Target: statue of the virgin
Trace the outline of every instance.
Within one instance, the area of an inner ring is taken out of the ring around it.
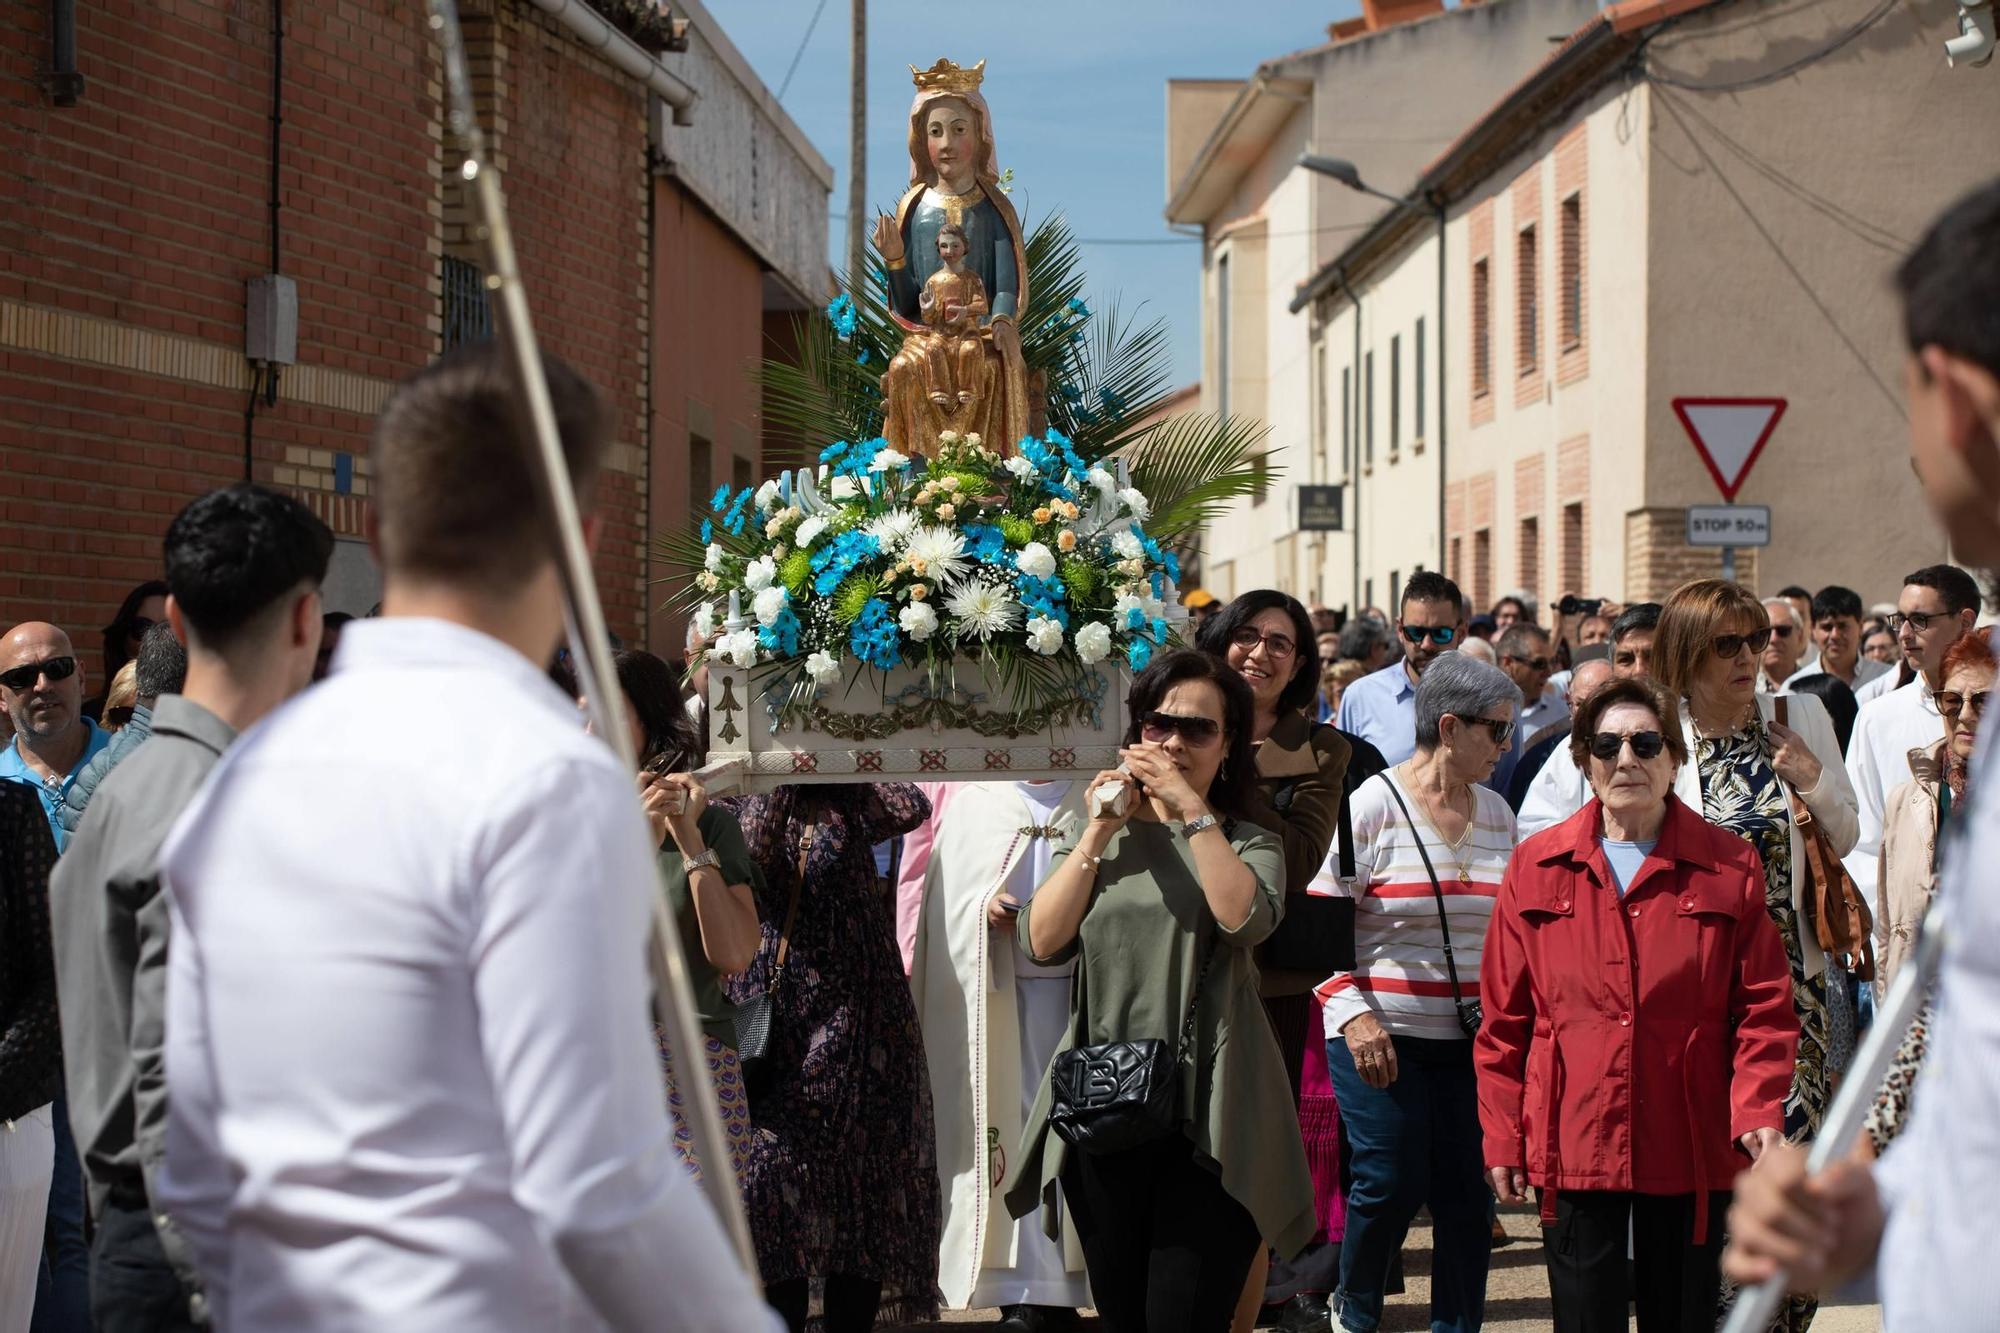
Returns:
[[[967,70],[942,58],[929,71],[912,70],[917,90],[910,117],[911,187],[899,201],[894,218],[880,216],[873,237],[886,265],[891,311],[906,337],[883,377],[885,439],[902,452],[932,454],[943,430],[980,435],[988,446],[1006,453],[1032,428],[1028,381],[1017,324],[1028,297],[1028,272],[1019,218],[1001,188],[990,112],[980,92],[984,61]],[[941,330],[970,326],[986,353],[953,380],[952,393],[940,392],[933,373]],[[954,300],[975,284],[933,280],[947,266],[938,253],[941,231],[957,265],[976,277],[985,294],[984,312]],[[963,260],[956,259],[953,235],[963,247]]]

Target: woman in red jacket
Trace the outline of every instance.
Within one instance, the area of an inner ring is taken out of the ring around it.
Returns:
[[[1649,683],[1624,679],[1591,696],[1575,717],[1570,749],[1596,796],[1580,813],[1518,847],[1496,901],[1482,962],[1483,1025],[1474,1043],[1484,1154],[1493,1188],[1503,1202],[1521,1202],[1529,1183],[1538,1188],[1556,1328],[1561,1333],[1625,1330],[1629,1303],[1636,1302],[1640,1333],[1710,1333],[1716,1322],[1722,1220],[1734,1174],[1780,1138],[1798,1031],[1783,945],[1766,909],[1763,870],[1751,844],[1706,822],[1671,794],[1675,770],[1687,757],[1676,714]]]

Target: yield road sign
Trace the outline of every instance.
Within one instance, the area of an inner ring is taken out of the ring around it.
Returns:
[[[1671,406],[1698,451],[1725,500],[1733,500],[1787,408],[1787,398],[1726,398],[1676,397]]]
[[[1765,506],[1710,505],[1689,507],[1686,512],[1686,543],[1691,546],[1742,547],[1766,547],[1771,541],[1770,508]]]

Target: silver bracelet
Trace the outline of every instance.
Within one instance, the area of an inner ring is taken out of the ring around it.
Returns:
[[[1220,821],[1213,813],[1206,813],[1183,825],[1182,836],[1186,839],[1191,840],[1200,833],[1217,826]]]

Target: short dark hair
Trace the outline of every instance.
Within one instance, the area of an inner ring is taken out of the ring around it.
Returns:
[[[1458,586],[1451,579],[1436,571],[1418,571],[1411,576],[1403,588],[1398,610],[1413,601],[1446,602],[1451,603],[1459,617],[1463,618],[1465,611],[1465,600]]]
[[[357,619],[353,614],[342,611],[329,611],[323,614],[322,621],[323,630],[337,632],[347,624]]]
[[[540,481],[521,434],[509,367],[493,342],[459,346],[400,384],[377,420],[370,452],[378,551],[389,574],[418,575],[497,592],[511,591],[553,555],[552,535],[542,531],[538,498]],[[559,358],[544,354],[546,378],[572,485],[580,505],[588,508],[608,442],[609,416],[596,389]]]
[[[1348,621],[1339,633],[1339,658],[1345,659],[1365,660],[1378,645],[1392,645],[1391,634],[1387,627],[1365,616],[1358,616]]]
[[[668,772],[690,768],[695,730],[685,711],[684,696],[676,670],[659,657],[645,650],[623,649],[613,654],[613,665],[626,700],[641,725],[645,741],[638,759],[642,766],[661,761]]]
[[[125,596],[113,618],[102,630],[108,681],[136,652],[136,646],[130,643],[130,632],[144,602],[154,596],[165,598],[169,591],[167,583],[161,579],[151,579],[137,585]]]
[[[134,661],[135,671],[134,681],[136,696],[142,699],[153,699],[165,694],[179,693],[184,686],[187,667],[186,650],[174,633],[170,624],[163,620],[150,627],[141,639]]]
[[[1140,743],[1143,715],[1155,709],[1173,685],[1196,680],[1210,681],[1219,689],[1223,702],[1226,755],[1207,795],[1207,803],[1219,813],[1236,818],[1246,818],[1255,786],[1254,701],[1248,683],[1221,658],[1204,651],[1177,649],[1159,654],[1137,675],[1127,695],[1128,724],[1123,743],[1128,746]]]
[[[1311,705],[1317,694],[1320,663],[1317,641],[1308,612],[1296,598],[1273,589],[1257,589],[1238,596],[1200,627],[1196,637],[1196,647],[1226,663],[1233,635],[1263,612],[1276,609],[1286,612],[1293,624],[1296,647],[1292,673],[1278,701],[1280,710],[1302,710]]]
[[[2000,323],[1993,315],[2000,302],[2000,180],[1994,180],[1963,196],[1938,218],[1896,272],[1896,285],[1903,304],[1906,340],[1912,353],[1933,345],[1973,362],[1991,374],[2000,375]]]
[[[1796,585],[1789,585],[1781,589],[1775,596],[1786,599],[1801,599],[1810,603],[1812,599],[1812,594],[1802,586]]]
[[[1823,619],[1851,617],[1859,621],[1865,608],[1858,593],[1841,585],[1827,585],[1812,597],[1812,613],[1815,623]]]
[[[1846,683],[1830,673],[1818,672],[1792,681],[1787,687],[1790,692],[1813,695],[1822,701],[1831,719],[1842,755],[1847,751],[1859,708],[1856,695]]]
[[[1508,594],[1500,597],[1490,606],[1488,614],[1497,621],[1501,608],[1512,603],[1517,613],[1517,619],[1532,622],[1533,616],[1525,600],[1518,595]]]
[[[1611,641],[1614,647],[1628,635],[1636,631],[1656,631],[1663,611],[1660,603],[1647,602],[1633,605],[1623,610],[1611,624]]]
[[[1977,609],[1982,602],[1977,583],[1968,572],[1949,564],[1937,564],[1914,571],[1903,579],[1904,586],[1927,587],[1940,593],[1949,613],[1956,615],[1968,609]]]
[[[1533,643],[1547,643],[1550,638],[1549,631],[1523,618],[1499,633],[1494,642],[1494,649],[1497,656],[1523,659]]]
[[[324,580],[333,548],[333,533],[304,504],[289,495],[248,483],[240,483],[204,494],[185,507],[170,523],[163,544],[168,586],[190,630],[204,648],[226,652],[250,626],[300,587],[316,587]]]
[[[1610,709],[1621,704],[1641,706],[1651,711],[1659,722],[1665,747],[1676,765],[1686,764],[1688,755],[1678,709],[1656,683],[1642,676],[1611,680],[1589,696],[1578,708],[1573,718],[1568,745],[1570,755],[1579,770],[1587,772],[1590,746],[1603,716]]]

